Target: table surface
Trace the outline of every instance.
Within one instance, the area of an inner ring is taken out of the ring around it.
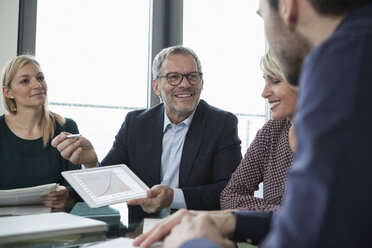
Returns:
[[[142,209],[138,206],[127,206],[126,203],[122,203],[99,208],[92,209],[85,202],[77,202],[74,206],[67,210],[53,210],[53,212],[64,211],[72,214],[95,219],[103,221],[107,223],[107,233],[100,233],[86,234],[73,236],[52,238],[12,244],[7,244],[7,247],[32,247],[36,248],[53,247],[86,247],[90,244],[95,244],[106,240],[110,240],[118,237],[135,238],[142,233],[144,225],[144,219],[162,219],[171,214],[171,209],[165,209],[159,212],[152,214],[148,214],[142,211]],[[246,243],[238,243],[238,248],[252,248],[257,247]],[[152,226],[152,221],[146,221],[146,223]],[[146,228],[150,228],[147,224]]]
[[[36,240],[7,244],[6,247],[35,247],[39,248],[50,247],[85,247],[89,244],[93,244],[102,241],[120,237],[134,238],[142,233],[144,218],[163,218],[170,214],[170,209],[153,214],[148,214],[142,211],[141,207],[135,206],[131,206],[127,207],[126,203],[122,203],[99,208],[90,208],[85,202],[78,202],[66,209],[53,209],[52,212],[59,212],[64,211],[76,215],[90,218],[106,222],[107,224],[107,232],[101,233],[80,234]]]

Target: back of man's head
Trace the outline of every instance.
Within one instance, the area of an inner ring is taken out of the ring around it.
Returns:
[[[313,7],[315,10],[321,14],[326,15],[338,15],[350,12],[352,10],[364,4],[368,3],[372,3],[372,0],[307,0]],[[273,8],[277,10],[278,8],[278,4],[279,0],[269,0],[270,4]]]

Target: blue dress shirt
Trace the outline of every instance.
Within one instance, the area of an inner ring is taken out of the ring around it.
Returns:
[[[164,113],[164,123],[163,132],[164,132],[162,144],[161,172],[161,177],[162,179],[161,184],[170,186],[174,191],[174,196],[173,201],[170,208],[180,209],[181,208],[187,208],[183,192],[179,187],[179,172],[180,164],[185,138],[193,117],[194,112],[186,119],[177,125],[173,124],[169,119],[165,110]]]

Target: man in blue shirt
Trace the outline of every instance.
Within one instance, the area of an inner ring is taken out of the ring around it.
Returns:
[[[204,85],[201,64],[198,57],[191,49],[181,46],[175,46],[163,49],[154,59],[153,66],[153,90],[161,99],[163,103],[149,109],[139,110],[128,113],[123,124],[116,136],[112,148],[101,162],[102,166],[124,163],[151,188],[148,192],[148,197],[129,201],[127,205],[140,205],[145,212],[153,213],[165,208],[180,209],[180,208],[213,210],[220,209],[219,197],[222,190],[226,185],[241,160],[240,142],[237,130],[238,119],[233,114],[216,108],[199,99]],[[63,133],[55,138],[52,143],[61,152],[62,156],[74,163],[81,163],[88,167],[93,167],[97,165],[98,161],[95,151],[89,141],[83,137],[75,139],[65,139],[67,133]]]
[[[284,204],[279,211],[273,214],[258,212],[239,212],[223,215],[199,214],[193,212],[181,211],[170,217],[151,231],[138,239],[135,243],[146,247],[154,241],[166,236],[164,247],[232,247],[232,243],[224,237],[228,236],[239,241],[252,241],[262,247],[371,247],[372,221],[372,156],[370,143],[372,139],[371,118],[372,108],[372,81],[371,76],[372,62],[372,0],[261,0],[258,13],[264,20],[267,38],[285,73],[288,82],[299,87],[297,112],[295,116],[296,135],[298,140],[297,151],[293,165],[288,174]]]

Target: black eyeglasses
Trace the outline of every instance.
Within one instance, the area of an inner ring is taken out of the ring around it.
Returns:
[[[173,86],[178,86],[182,81],[184,77],[186,78],[190,85],[196,85],[200,83],[201,82],[203,73],[199,72],[192,72],[185,74],[183,74],[175,72],[170,72],[168,73],[159,75],[157,78],[166,78],[169,84]]]

